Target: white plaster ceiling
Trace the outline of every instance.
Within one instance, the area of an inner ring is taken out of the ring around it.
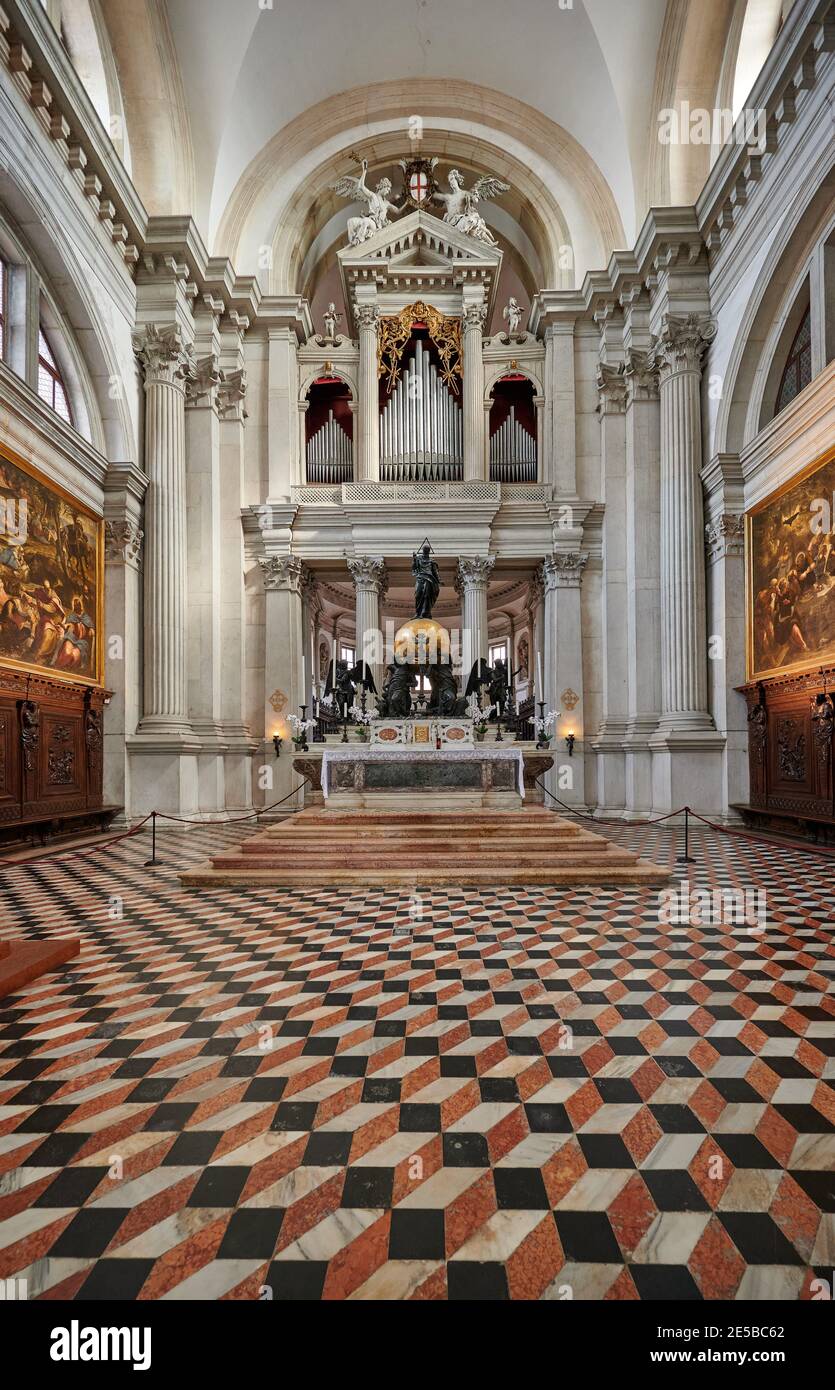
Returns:
[[[612,191],[628,241],[632,241],[643,213],[635,194],[643,185],[658,44],[667,0],[574,0],[570,10],[553,0],[413,0],[274,0],[273,8],[262,8],[253,0],[165,0],[179,61],[197,168],[197,221],[211,246],[235,186],[253,159],[282,128],[320,101],[375,82],[397,79],[413,84],[412,114],[420,116],[420,82],[424,77],[457,79],[522,100],[565,129],[594,161]],[[409,146],[404,114],[404,154]]]

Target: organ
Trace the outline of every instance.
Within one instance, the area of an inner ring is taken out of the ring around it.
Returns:
[[[405,367],[380,415],[380,476],[383,481],[453,481],[462,478],[463,464],[462,412],[458,400],[449,392],[420,337],[415,339],[415,354]]]
[[[334,417],[334,411],[330,408],[327,418],[309,438],[306,447],[306,475],[308,483],[339,483],[352,481],[353,473],[353,442],[343,427]]]
[[[535,482],[537,477],[537,455],[536,440],[516,418],[516,408],[512,404],[509,414],[490,439],[490,478],[495,481],[506,482]]]

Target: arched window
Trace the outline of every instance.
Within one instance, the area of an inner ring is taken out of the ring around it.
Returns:
[[[42,328],[39,332],[38,363],[38,395],[69,424],[73,423],[67,392],[59,369]]]
[[[780,412],[812,381],[811,329],[811,309],[807,306],[792,344],[784,370],[777,396],[776,413]]]

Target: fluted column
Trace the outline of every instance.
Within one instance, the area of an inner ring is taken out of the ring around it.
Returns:
[[[488,629],[487,604],[487,593],[489,581],[495,562],[495,556],[477,556],[459,559],[455,588],[462,600],[462,630],[461,635],[462,673],[465,684],[476,660],[487,657]]]
[[[710,316],[693,314],[681,316],[667,315],[655,345],[660,374],[661,437],[661,580],[662,700],[660,731],[692,731],[712,728],[707,697],[704,520],[700,472],[702,464],[700,390],[702,357],[717,330]]]
[[[486,479],[486,414],[484,406],[484,376],[482,341],[486,310],[483,300],[483,287],[477,286],[480,298],[465,304],[463,315],[463,476],[465,481]]]
[[[145,464],[149,482],[145,499],[144,648],[144,709],[139,731],[182,736],[189,734],[187,703],[185,621],[187,603],[186,570],[185,441],[185,382],[193,373],[191,353],[177,326],[148,324],[134,335],[134,348],[144,370],[145,410]]]
[[[354,582],[356,595],[356,660],[365,662],[371,667],[378,694],[381,689],[383,670],[383,644],[380,615],[380,601],[387,590],[388,580],[383,557],[362,556],[347,559],[347,563]]]
[[[264,762],[273,768],[273,786],[266,798],[267,802],[274,802],[288,793],[300,780],[292,770],[293,752],[287,715],[299,713],[299,707],[305,699],[304,646],[302,609],[303,563],[297,556],[284,554],[273,554],[259,560],[265,591],[265,735]],[[276,732],[284,739],[286,754],[273,762],[272,737]],[[299,797],[285,803],[285,809],[301,801]]]
[[[589,555],[581,552],[555,552],[544,560],[543,571],[545,593],[544,616],[545,639],[544,668],[544,693],[536,697],[546,702],[546,713],[552,710],[562,717],[552,730],[555,767],[546,775],[546,785],[567,804],[581,808],[585,806],[583,666],[581,583]],[[568,757],[564,739],[572,731],[576,740],[572,758]]]
[[[628,348],[624,373],[627,390],[626,409],[626,498],[624,524],[626,559],[626,636],[628,707],[625,767],[627,820],[645,818],[653,808],[652,761],[649,740],[655,733],[659,721],[661,676],[660,603],[660,444],[658,371],[653,356],[644,349]]]
[[[379,445],[379,404],[377,354],[377,328],[379,317],[378,309],[373,305],[364,304],[356,306],[355,315],[359,333],[359,392],[357,474],[356,481],[378,481],[380,474]]]
[[[626,479],[624,418],[627,390],[622,366],[601,362],[598,367],[597,381],[601,430],[601,455],[604,510],[603,527],[603,571],[602,604],[604,673],[603,684],[603,718],[593,744],[597,757],[597,804],[608,811],[622,808],[625,800],[625,767],[624,740],[627,724],[627,590],[626,531],[624,520],[626,513]]]

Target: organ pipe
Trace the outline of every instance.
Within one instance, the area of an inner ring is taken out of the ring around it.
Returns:
[[[509,414],[503,423],[492,436],[490,442],[490,475],[492,480],[508,482],[535,482],[537,477],[537,463],[536,440],[516,419],[515,406],[511,406]]]
[[[353,448],[352,441],[341,424],[334,419],[333,411],[329,410],[328,418],[308,440],[306,450],[306,474],[308,483],[339,483],[350,481],[353,476]]]
[[[381,477],[385,480],[452,480],[462,477],[462,427],[461,408],[448,391],[421,339],[415,341],[415,352],[383,409],[381,427]]]

